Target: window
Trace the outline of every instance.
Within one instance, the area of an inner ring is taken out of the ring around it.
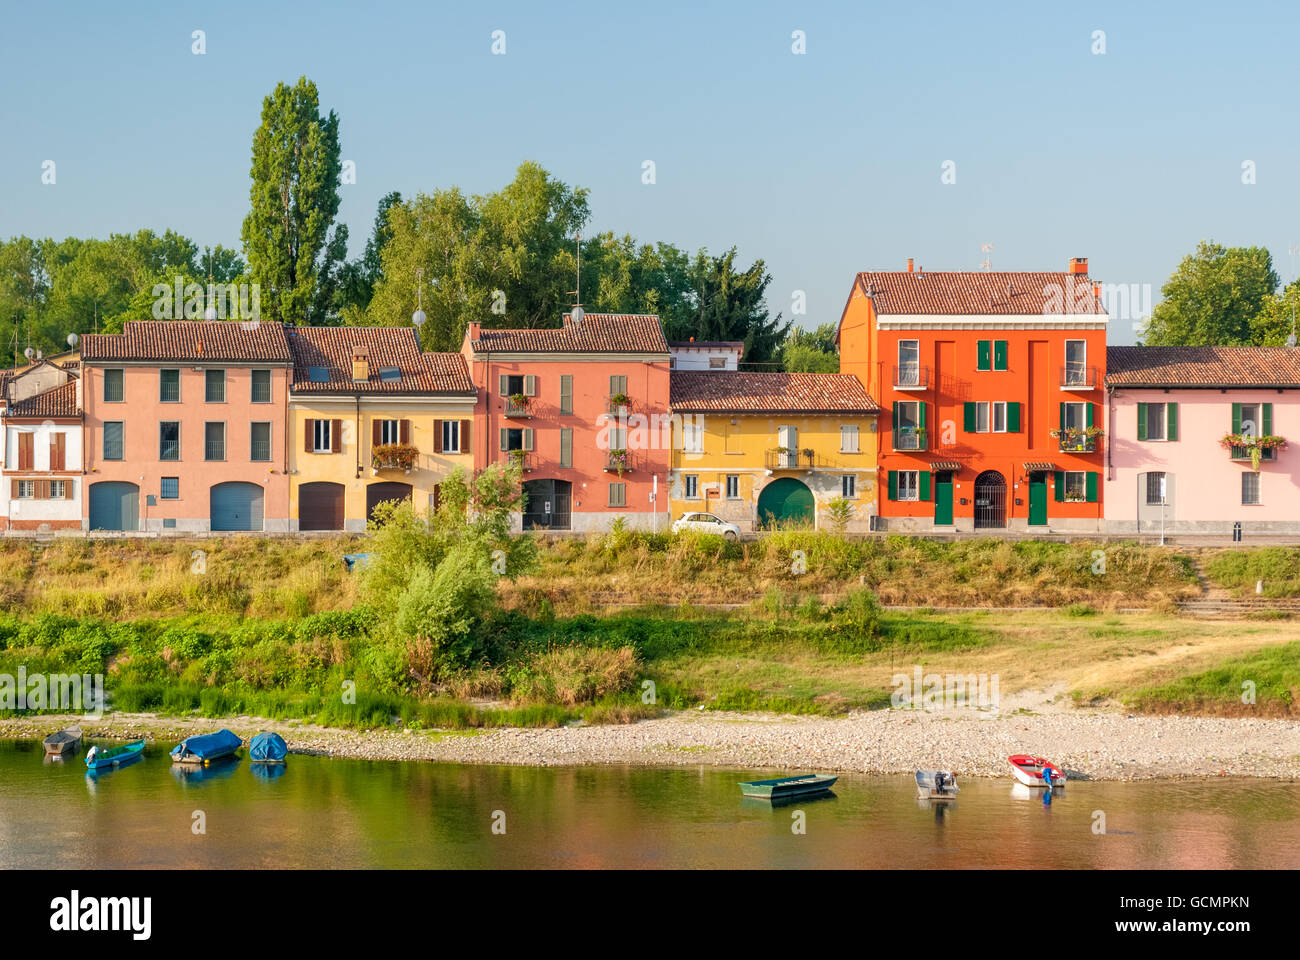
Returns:
[[[726,497],[729,499],[739,499],[739,475],[727,475],[725,480],[726,486]]]
[[[174,403],[180,401],[180,369],[161,369],[160,374],[160,392],[159,396],[160,402]]]
[[[103,442],[103,460],[122,460],[124,456],[124,423],[120,421],[108,421],[104,423]]]
[[[271,372],[267,370],[260,370],[256,369],[251,371],[251,403],[271,403]]]
[[[221,369],[207,369],[205,373],[205,401],[210,403],[225,402],[226,395],[225,370]]]
[[[521,450],[519,451],[531,451],[533,447],[533,433],[532,429],[516,428],[502,428],[501,433],[501,450],[506,451]]]
[[[24,431],[17,434],[18,448],[18,460],[17,465],[19,470],[34,470],[35,433],[28,431]]]
[[[252,422],[251,427],[250,460],[255,461],[270,461],[272,456],[271,422]]]
[[[443,453],[461,453],[460,420],[443,420],[441,424],[441,449]]]
[[[160,498],[166,500],[172,500],[179,499],[179,477],[162,477],[160,484]]]
[[[856,477],[853,475],[843,475],[841,478],[841,496],[846,499],[856,499]]]
[[[61,480],[52,480],[50,483],[50,488],[49,499],[66,499],[66,485],[67,481]]]
[[[976,432],[989,432],[990,425],[989,422],[989,402],[976,402]]]
[[[627,395],[627,375],[611,375],[609,379],[610,383],[610,396],[621,395]]]
[[[1066,340],[1065,345],[1066,364],[1065,369],[1065,385],[1086,385],[1088,380],[1086,366],[1086,340]]]
[[[700,419],[687,419],[683,418],[683,450],[688,453],[703,453],[703,424]]]
[[[1064,451],[1091,452],[1095,449],[1095,440],[1086,432],[1092,425],[1092,404],[1080,402],[1062,402],[1060,406],[1059,432],[1058,437],[1060,449]]]
[[[31,499],[35,497],[35,480],[21,480],[17,482],[17,495],[19,499]]]
[[[1166,472],[1148,472],[1146,476],[1146,505],[1160,505],[1166,503]]]
[[[686,475],[684,478],[685,498],[691,499],[698,498],[698,475]]]
[[[205,460],[214,461],[224,460],[226,456],[225,449],[225,422],[206,422],[205,427]]]
[[[573,430],[570,428],[561,428],[560,433],[560,455],[559,466],[562,468],[571,468],[573,465],[572,446],[573,440]]]
[[[1242,473],[1242,505],[1260,505],[1260,474],[1251,471]]]
[[[560,382],[560,414],[573,414],[573,404],[572,387],[573,379],[572,375],[561,375]]]
[[[979,340],[977,344],[977,371],[1006,371],[1008,367],[1008,355],[1007,340]]]
[[[1068,502],[1085,502],[1087,498],[1086,493],[1086,473],[1082,471],[1064,471],[1064,484],[1063,501]]]
[[[849,453],[859,453],[859,427],[855,424],[851,425],[841,425],[841,445],[840,452]]]
[[[53,471],[61,471],[66,469],[66,433],[58,432],[50,435],[49,469]]]
[[[1007,432],[1007,402],[997,401],[990,404],[991,420],[991,432]]]
[[[920,386],[919,345],[919,340],[900,340],[898,344],[898,370],[896,380],[896,386]]]
[[[894,449],[899,450],[925,450],[924,421],[924,405],[918,401],[901,401],[894,404]]]
[[[897,471],[897,500],[904,501],[919,501],[919,471],[908,471]]]
[[[1166,403],[1147,403],[1139,405],[1139,440],[1158,441],[1166,441]]]
[[[179,443],[180,421],[164,421],[159,423],[159,459],[163,461],[180,461],[180,448]]]
[[[395,444],[400,442],[400,421],[393,419],[385,419],[379,421],[378,442],[382,444]]]
[[[308,377],[310,382],[317,383],[327,383],[331,380],[328,368],[319,366],[310,366],[308,369]]]
[[[400,381],[401,377],[401,372],[399,367],[393,366],[379,366],[379,378],[381,383],[395,383]]]
[[[1260,424],[1260,404],[1240,404],[1240,434],[1245,437],[1257,437],[1261,435]]]
[[[331,431],[331,421],[327,419],[315,419],[313,423],[313,453],[333,453]]]
[[[105,369],[104,373],[103,398],[105,402],[124,402],[124,371],[120,369]]]
[[[709,357],[709,365],[710,369],[725,369],[727,361],[726,357]]]
[[[626,483],[620,482],[611,482],[609,485],[609,506],[616,507],[626,506]]]

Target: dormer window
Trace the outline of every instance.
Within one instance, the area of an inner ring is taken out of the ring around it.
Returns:
[[[379,377],[381,382],[386,383],[395,383],[400,381],[401,377],[401,372],[399,368],[395,366],[381,366],[379,369]]]
[[[330,379],[328,368],[319,366],[312,366],[308,368],[308,375],[310,382],[317,383],[328,383]]]

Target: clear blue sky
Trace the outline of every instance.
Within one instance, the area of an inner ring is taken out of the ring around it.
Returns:
[[[1088,256],[1093,275],[1108,282],[1159,285],[1199,239],[1268,246],[1284,280],[1297,274],[1300,131],[1294,45],[1300,13],[1295,3],[671,3],[348,3],[294,4],[234,1],[219,5],[162,3],[7,5],[0,23],[0,235],[97,236],[144,227],[177,229],[201,243],[235,246],[248,201],[249,150],[263,98],[277,82],[307,74],[340,117],[344,158],[357,164],[358,184],[343,187],[342,215],[360,252],[380,195],[458,185],[470,193],[499,188],[523,159],[537,160],[566,183],[590,187],[595,229],[720,251],[735,243],[744,259],[765,258],[773,275],[769,303],[789,315],[792,290],[807,293],[806,326],[837,319],[856,270],[901,268],[909,255],[931,270],[977,269],[988,241],[994,269],[1063,269],[1070,256]],[[507,55],[491,55],[491,32],[506,31]],[[57,162],[57,185],[41,185],[41,163]],[[206,56],[190,53],[194,29],[206,30]],[[641,184],[642,161],[656,162],[657,184]],[[795,29],[806,31],[806,55],[790,51]],[[1114,324],[1112,342],[1132,342],[1128,323]],[[1256,163],[1256,185],[1241,184],[1244,160]],[[1106,54],[1092,54],[1093,30],[1105,30]],[[956,163],[956,184],[941,184],[941,164]]]

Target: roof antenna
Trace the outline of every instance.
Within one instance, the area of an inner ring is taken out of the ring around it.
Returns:
[[[993,242],[983,242],[981,245],[981,252],[985,254],[984,259],[981,264],[981,269],[987,272],[991,271],[991,257],[990,255],[994,248]]]
[[[1298,342],[1296,328],[1296,316],[1295,295],[1293,291],[1292,301],[1291,331],[1286,341],[1287,348],[1295,348]]]
[[[577,257],[577,290],[566,292],[576,298],[569,314],[570,323],[575,326],[581,323],[585,315],[581,302],[580,291],[581,269],[581,236],[580,231],[575,233],[575,242]]]
[[[422,283],[423,267],[417,267],[415,271],[417,278],[418,289],[417,296],[417,309],[412,315],[412,322],[416,330],[418,343],[421,329],[427,318],[425,313],[422,309]]]
[[[217,310],[213,303],[214,297],[214,291],[212,279],[212,257],[211,250],[209,247],[208,252],[208,281],[206,290],[207,304],[202,318],[206,321],[212,321],[217,319]]]

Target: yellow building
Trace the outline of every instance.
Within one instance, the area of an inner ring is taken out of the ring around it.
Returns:
[[[866,532],[876,511],[876,416],[879,408],[856,377],[842,374],[755,373],[720,370],[674,370],[670,381],[674,434],[670,503],[673,520],[693,510],[711,513],[747,532],[766,526],[809,526],[829,530],[839,529],[832,504],[844,500],[845,532]]]
[[[422,353],[413,328],[365,327],[285,327],[295,362],[289,407],[290,497],[290,530],[330,530],[363,531],[376,505],[387,500],[410,500],[421,513],[437,504],[438,485],[457,466],[472,474],[472,435],[476,392],[460,353]]]

